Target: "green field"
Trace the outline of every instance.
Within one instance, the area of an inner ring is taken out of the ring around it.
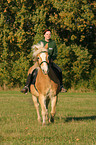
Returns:
[[[1,91],[0,94],[0,145],[96,145],[96,93],[60,93],[56,109],[56,113],[55,120],[54,124],[48,124],[45,126],[38,124],[37,119],[36,110],[35,110],[33,102],[31,98],[31,94],[29,92],[26,96],[18,91],[7,91],[5,92]],[[49,106],[49,111],[50,109],[50,104]]]

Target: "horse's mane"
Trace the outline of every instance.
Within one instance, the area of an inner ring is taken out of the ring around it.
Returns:
[[[36,57],[40,52],[44,51],[48,52],[47,48],[46,50],[42,41],[39,45],[39,42],[37,45],[33,45],[32,47],[33,57],[36,58]]]

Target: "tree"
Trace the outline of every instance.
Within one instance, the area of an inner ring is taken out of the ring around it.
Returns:
[[[80,81],[86,80],[87,84],[91,81],[88,80],[90,79],[91,71],[94,76],[96,63],[95,38],[96,34],[95,27],[95,7],[96,2],[93,0],[73,0],[69,1],[57,0],[18,0],[14,1],[8,0],[1,0],[0,3],[0,33],[1,31],[0,38],[0,55],[1,75],[0,73],[1,79],[1,85],[13,86],[17,84],[22,85],[25,81],[24,77],[27,73],[28,67],[33,64],[31,48],[32,45],[37,43],[43,37],[43,33],[44,29],[49,28],[52,30],[52,38],[56,41],[58,49],[58,57],[55,62],[62,68],[63,77],[63,81],[64,85],[68,88],[72,87],[73,84],[78,85]],[[22,78],[18,77],[18,72],[19,68],[17,65],[21,66],[20,67],[19,75]],[[16,76],[14,75],[16,71]],[[24,75],[24,71],[26,71]]]

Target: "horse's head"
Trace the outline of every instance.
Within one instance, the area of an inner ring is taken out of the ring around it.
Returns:
[[[48,66],[49,62],[48,57],[48,53],[45,51],[40,52],[37,56],[37,61],[39,66],[42,70],[44,74],[48,74]]]
[[[49,66],[48,68],[49,64],[48,55],[48,50],[44,48],[44,47],[43,43],[35,45],[31,48],[33,48],[33,55],[35,59],[38,63],[38,64],[42,71],[45,75],[48,74],[48,70]]]

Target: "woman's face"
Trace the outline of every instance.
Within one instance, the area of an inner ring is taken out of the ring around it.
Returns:
[[[44,35],[46,41],[50,41],[49,40],[51,37],[51,32],[49,31],[47,31]]]

